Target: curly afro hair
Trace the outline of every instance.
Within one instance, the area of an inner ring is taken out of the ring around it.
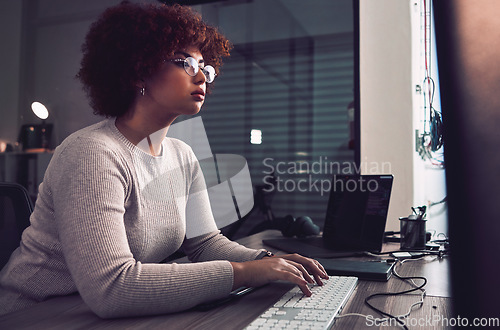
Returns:
[[[173,56],[175,52],[193,46],[199,49],[206,63],[212,65],[218,74],[223,57],[227,57],[232,46],[229,41],[214,28],[203,22],[201,16],[189,7],[130,3],[125,1],[104,11],[97,21],[92,24],[82,47],[83,56],[77,77],[81,80],[88,95],[95,114],[107,117],[120,117],[128,111],[137,93],[136,82],[152,75],[160,66],[165,58]]]

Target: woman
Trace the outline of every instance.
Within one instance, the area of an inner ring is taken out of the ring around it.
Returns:
[[[307,285],[327,277],[323,267],[316,261],[296,255],[264,258],[265,251],[248,249],[223,237],[216,229],[200,168],[191,149],[179,140],[165,138],[168,128],[178,115],[198,114],[205,99],[207,84],[213,82],[222,58],[229,55],[230,44],[217,30],[205,24],[197,14],[187,7],[142,5],[125,2],[105,11],[91,27],[83,47],[82,65],[78,76],[85,86],[95,113],[107,117],[104,121],[81,130],[68,137],[56,150],[45,175],[31,220],[31,226],[23,232],[22,242],[0,274],[0,314],[21,309],[50,297],[78,292],[93,311],[103,318],[166,313],[184,310],[203,302],[227,296],[232,290],[244,286],[259,286],[275,280],[285,280],[299,285],[306,295],[311,295]],[[184,250],[193,264],[169,264],[159,263],[180,248]],[[199,235],[188,235],[196,230],[193,224],[208,229]]]

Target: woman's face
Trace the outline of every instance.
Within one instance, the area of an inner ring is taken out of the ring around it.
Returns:
[[[138,95],[139,101],[148,106],[153,116],[160,120],[164,117],[169,119],[181,115],[193,115],[199,112],[204,102],[206,90],[206,78],[201,69],[198,72],[195,76],[188,75],[183,67],[183,62],[175,62],[169,61],[178,59],[183,60],[188,57],[192,57],[198,62],[201,67],[205,65],[200,51],[196,48],[191,47],[184,50],[176,52],[172,58],[166,58],[159,71],[144,81],[145,95]]]

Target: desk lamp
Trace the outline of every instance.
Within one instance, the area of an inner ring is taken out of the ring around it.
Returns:
[[[48,117],[49,114],[47,109],[42,103],[38,102],[33,102],[31,106],[32,111],[36,116],[42,120],[42,124],[26,124],[22,125],[18,141],[22,144],[23,151],[36,152],[40,152],[47,151],[49,145],[50,137],[52,129],[52,124],[47,124],[45,121]]]
[[[42,120],[40,136],[41,140],[41,146],[44,150],[48,148],[48,140],[47,126],[45,122],[49,115],[49,113],[46,107],[41,103],[36,101],[31,104],[31,108],[33,112],[36,116]]]
[[[32,110],[36,116],[44,121],[48,118],[49,114],[47,109],[42,103],[38,102],[33,102],[31,106]]]

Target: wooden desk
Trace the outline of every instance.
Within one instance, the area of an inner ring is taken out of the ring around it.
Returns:
[[[267,285],[229,303],[206,312],[196,311],[189,311],[167,315],[106,320],[100,318],[91,311],[77,294],[69,296],[54,298],[27,309],[0,317],[0,329],[23,329],[27,328],[46,329],[157,329],[242,329],[275,302],[281,295],[293,286],[289,284],[280,282]],[[430,261],[424,260],[406,262],[397,269],[399,274],[403,276],[416,275],[428,277],[427,294],[423,307],[415,308],[408,321],[409,328],[447,328],[440,323],[424,323],[435,319],[452,318],[448,279],[448,259]],[[354,316],[338,319],[333,328],[338,329],[373,329],[375,325],[384,325],[377,323],[382,318],[365,305],[364,300],[368,295],[379,292],[402,291],[412,287],[394,276],[387,282],[359,281],[357,288],[342,313],[360,313],[374,316],[370,319]],[[372,303],[385,311],[395,315],[405,314],[413,303],[420,299],[420,295],[416,293],[408,295],[373,299]],[[244,245],[255,248],[263,247],[262,239],[267,238],[279,237],[280,233],[276,231],[268,231],[238,240]],[[397,245],[384,247],[390,249],[397,249]]]

